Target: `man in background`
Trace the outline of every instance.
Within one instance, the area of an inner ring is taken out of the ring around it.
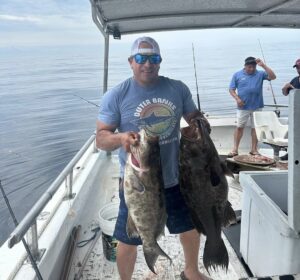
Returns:
[[[300,89],[300,59],[297,59],[297,60],[294,65],[293,68],[296,68],[298,74],[299,75],[292,79],[290,83],[286,83],[282,89],[282,91],[283,95],[287,96],[289,93],[291,89]]]
[[[234,134],[234,146],[232,150],[228,155],[228,157],[232,157],[238,155],[239,144],[243,135],[243,132],[248,120],[250,119],[252,144],[250,154],[253,155],[258,155],[257,142],[258,142],[254,125],[253,116],[253,112],[261,110],[264,106],[263,97],[263,80],[272,80],[276,79],[276,75],[274,73],[260,58],[249,57],[245,59],[244,68],[233,75],[229,88],[229,91],[231,95],[235,100],[237,104],[237,127]],[[256,70],[258,64],[264,70],[262,71]]]
[[[298,75],[299,76],[297,76],[291,80],[291,82],[285,84],[283,88],[282,87],[282,92],[285,96],[289,95],[290,90],[293,89],[300,89],[300,59],[297,59],[293,67],[294,68],[296,68]],[[282,160],[288,160],[288,153],[279,158]]]

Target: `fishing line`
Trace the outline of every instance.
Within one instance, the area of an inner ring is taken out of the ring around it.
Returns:
[[[78,95],[74,94],[72,94],[72,95],[77,97],[90,104],[95,106],[99,108],[100,106],[97,104],[82,97]]]
[[[197,75],[196,68],[195,56],[194,51],[194,46],[192,42],[193,61],[194,65],[194,71],[196,84],[197,98],[198,110],[201,111],[200,102],[199,92],[198,85]]]
[[[38,279],[41,280],[43,280],[42,276],[36,263],[28,245],[26,242],[24,236],[22,239],[22,242],[29,257],[30,261]],[[4,199],[11,216],[16,227],[18,226],[18,222],[9,202],[8,198],[5,193],[5,192],[0,179],[0,189],[2,193],[2,195]]]
[[[273,98],[274,105],[276,106],[275,112],[278,117],[280,117],[280,111],[277,106],[277,102],[275,96],[273,88],[272,83],[273,82],[269,81],[272,94]],[[264,63],[266,64],[266,61],[263,50],[260,40],[259,38],[258,41],[260,48]]]

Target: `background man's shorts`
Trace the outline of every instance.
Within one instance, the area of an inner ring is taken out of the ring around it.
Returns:
[[[237,127],[241,127],[241,128],[245,127],[249,118],[250,118],[250,122],[251,128],[255,128],[254,124],[253,113],[253,112],[257,111],[261,111],[262,110],[260,107],[259,109],[253,110],[237,110]]]
[[[168,216],[167,221],[167,227],[170,233],[177,234],[185,232],[191,230],[195,228],[190,217],[189,211],[186,205],[180,192],[179,185],[169,188],[165,189],[165,194],[166,208]],[[118,217],[116,223],[114,234],[114,237],[118,240],[126,244],[133,245],[141,245],[142,243],[141,238],[129,238],[127,235],[126,228],[128,209],[125,203],[123,187],[120,187],[119,195],[120,199],[120,204]]]

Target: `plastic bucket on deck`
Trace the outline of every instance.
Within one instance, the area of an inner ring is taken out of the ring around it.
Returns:
[[[109,203],[100,209],[99,214],[99,220],[100,226],[102,233],[102,237],[103,251],[105,256],[107,260],[114,262],[116,261],[116,253],[117,241],[113,236],[113,234],[118,214],[119,207],[119,203]]]

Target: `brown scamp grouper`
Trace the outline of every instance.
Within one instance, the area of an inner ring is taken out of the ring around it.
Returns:
[[[164,194],[164,186],[160,158],[159,137],[151,137],[147,136],[145,131],[141,129],[140,136],[140,141],[138,146],[131,146],[131,153],[129,153],[125,168],[124,181],[124,189],[125,201],[128,208],[127,233],[129,237],[140,237],[143,244],[143,250],[146,262],[150,270],[155,274],[154,266],[159,255],[166,257],[171,261],[170,257],[161,249],[156,240],[164,233],[167,217]]]
[[[180,188],[186,203],[190,211],[191,217],[197,231],[206,235],[207,237],[204,250],[203,261],[205,267],[208,272],[210,268],[216,269],[219,265],[227,270],[229,261],[228,253],[221,236],[221,228],[227,226],[236,221],[236,217],[230,203],[227,199],[228,193],[228,186],[225,174],[233,176],[224,163],[220,161],[217,151],[210,137],[207,127],[206,119],[198,118],[192,119],[189,126],[181,129],[180,152],[180,158],[179,162],[180,168]]]

